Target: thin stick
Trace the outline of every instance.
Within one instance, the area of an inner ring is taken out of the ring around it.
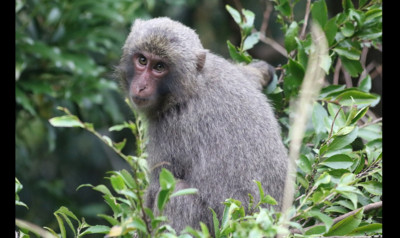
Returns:
[[[260,31],[261,35],[266,35],[266,33],[269,21],[270,16],[273,9],[271,2],[268,0],[266,0],[266,8],[263,14],[263,20],[262,24],[260,28]]]
[[[325,72],[320,65],[324,57],[328,57],[328,46],[325,35],[319,25],[315,24],[311,24],[311,31],[313,42],[315,49],[310,55],[308,64],[301,88],[299,98],[296,105],[295,118],[290,128],[291,128],[290,135],[291,141],[289,149],[289,158],[288,169],[286,177],[284,192],[284,196],[282,204],[282,213],[288,216],[289,211],[292,206],[294,194],[294,190],[296,165],[296,161],[299,156],[300,149],[304,135],[308,118],[313,105],[323,84]],[[290,220],[290,217],[285,217],[285,219]]]
[[[301,31],[300,38],[302,40],[304,40],[305,36],[306,29],[307,27],[308,21],[310,10],[311,0],[307,0],[306,8],[305,13],[304,23]]]
[[[261,41],[266,44],[269,45],[279,53],[285,57],[287,57],[287,52],[285,48],[283,47],[277,42],[270,38],[265,36],[265,35],[260,34],[260,41]]]

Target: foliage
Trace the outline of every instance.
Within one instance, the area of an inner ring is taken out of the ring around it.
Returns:
[[[227,198],[222,219],[218,220],[214,211],[210,211],[214,221],[213,231],[209,231],[205,225],[201,223],[201,231],[188,227],[179,237],[273,237],[279,235],[292,237],[373,235],[382,233],[382,211],[380,207],[382,192],[382,130],[381,119],[374,119],[369,110],[380,101],[380,96],[370,92],[372,80],[361,58],[362,53],[371,48],[379,48],[382,43],[382,3],[378,0],[359,0],[356,8],[350,0],[342,0],[343,11],[329,19],[325,0],[319,0],[312,3],[307,1],[309,9],[304,12],[306,17],[310,12],[312,21],[318,23],[325,33],[329,47],[329,57],[322,60],[320,66],[326,74],[325,84],[312,106],[312,109],[300,150],[300,155],[297,160],[295,200],[291,209],[281,212],[275,211],[276,201],[262,190],[260,182],[254,181],[259,187],[260,200],[259,204],[253,204],[254,198],[250,195],[250,204],[247,215],[240,201]],[[70,210],[63,206],[54,213],[60,229],[60,234],[49,228],[45,228],[57,237],[67,237],[66,223],[76,238],[91,234],[106,234],[111,237],[131,237],[136,234],[142,237],[178,237],[175,231],[168,224],[168,217],[162,215],[162,210],[171,197],[197,193],[193,188],[174,193],[175,179],[169,171],[162,170],[159,180],[162,189],[158,198],[157,205],[161,212],[157,215],[143,205],[143,193],[148,184],[148,171],[146,162],[144,126],[139,117],[135,117],[137,122],[127,122],[111,127],[109,131],[120,131],[128,128],[136,137],[136,156],[122,154],[126,141],[115,143],[108,136],[102,135],[95,130],[93,124],[84,122],[65,108],[60,108],[64,115],[50,119],[50,123],[56,127],[80,127],[96,136],[129,164],[129,170],[110,171],[107,178],[110,183],[112,191],[104,184],[95,185],[83,184],[78,189],[89,187],[101,193],[105,202],[111,209],[113,215],[99,214],[109,225],[88,225],[83,218],[79,220]],[[285,143],[290,144],[291,123],[296,100],[305,75],[310,55],[314,48],[311,36],[306,30],[308,25],[307,17],[299,21],[295,20],[293,8],[301,1],[274,0],[274,8],[285,38],[284,45],[287,52],[287,63],[279,67],[278,73],[265,91],[279,114]],[[239,47],[235,47],[228,40],[227,44],[232,59],[241,62],[249,63],[252,59],[247,51],[257,43],[261,33],[254,30],[254,22],[255,14],[248,10],[236,10],[230,6],[225,7],[241,30],[241,42]],[[338,73],[337,68],[341,69],[359,82],[357,87],[348,87],[336,83],[331,79]],[[21,186],[16,178],[16,204]],[[29,111],[29,103],[20,102]],[[61,63],[68,70],[68,63]]]
[[[380,96],[370,92],[372,79],[365,71],[360,59],[362,51],[371,47],[380,47],[382,37],[382,6],[380,1],[360,1],[357,8],[349,1],[342,1],[344,11],[328,19],[326,2],[321,0],[310,4],[312,20],[320,25],[324,31],[329,45],[329,58],[322,60],[321,66],[329,77],[334,73],[334,62],[340,62],[344,70],[353,78],[360,77],[358,87],[347,88],[343,85],[328,85],[322,88],[317,100],[314,104],[301,149],[301,154],[297,162],[295,204],[289,215],[291,221],[301,225],[302,229],[291,229],[306,232],[302,235],[318,235],[331,236],[336,235],[381,234],[381,209],[376,213],[364,213],[363,209],[339,222],[333,221],[335,217],[356,210],[361,207],[380,202],[382,193],[382,136],[380,119],[375,120],[368,115],[369,109],[379,102]],[[275,106],[276,110],[281,112],[280,121],[289,131],[295,129],[290,127],[294,101],[297,97],[313,47],[310,34],[302,35],[301,30],[307,26],[307,21],[294,21],[293,9],[299,1],[275,0],[275,9],[278,14],[278,21],[282,26],[285,37],[284,45],[288,55],[288,62],[281,67],[280,80],[275,79],[265,91]],[[286,135],[285,143],[290,143],[290,136]]]
[[[129,113],[124,113],[123,100],[117,90],[117,85],[111,78],[112,67],[118,63],[124,38],[134,17],[140,16],[144,17],[148,16],[147,1],[103,1],[87,0],[83,1],[57,0],[17,0],[15,7],[15,60],[16,140],[16,175],[25,186],[20,198],[25,197],[30,208],[29,213],[19,207],[15,208],[17,215],[26,219],[34,219],[38,223],[44,223],[48,226],[57,226],[56,222],[51,223],[52,207],[67,203],[70,209],[76,209],[85,214],[92,213],[105,205],[91,201],[92,209],[78,204],[92,195],[77,195],[72,187],[88,179],[98,180],[109,165],[103,151],[93,147],[93,141],[86,139],[79,130],[62,130],[52,127],[48,122],[49,118],[60,113],[55,109],[58,105],[68,107],[73,113],[94,123],[100,128],[124,121]],[[89,153],[86,157],[82,146]],[[74,146],[77,150],[69,150]],[[89,169],[92,173],[86,173]]]

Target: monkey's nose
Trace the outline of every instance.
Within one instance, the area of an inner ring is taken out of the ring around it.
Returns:
[[[139,93],[146,89],[148,87],[145,85],[140,87],[139,87],[138,91]]]

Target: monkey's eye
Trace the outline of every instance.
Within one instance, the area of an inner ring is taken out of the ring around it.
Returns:
[[[146,65],[147,64],[147,60],[145,56],[141,55],[139,55],[138,60],[138,62],[142,65]]]
[[[163,72],[166,68],[165,64],[161,62],[158,62],[154,67],[155,70],[159,72]]]

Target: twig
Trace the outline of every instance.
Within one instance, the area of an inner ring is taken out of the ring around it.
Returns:
[[[338,58],[335,68],[335,70],[333,78],[333,85],[338,85],[340,73],[341,68],[342,64],[341,65],[341,60],[342,59]]]
[[[333,129],[335,122],[338,116],[340,111],[342,110],[342,106],[341,106],[335,115],[335,116],[332,122],[330,130],[328,137],[322,145],[321,143],[321,147],[328,143],[328,142],[331,138],[332,137]]]
[[[359,126],[359,128],[362,128],[368,126],[372,124],[375,124],[381,121],[382,121],[382,117],[378,118],[368,123],[362,124],[364,125]]]
[[[342,67],[342,69],[341,67],[343,73],[347,89],[348,88],[354,87],[353,86],[353,85],[351,77],[349,73]]]
[[[301,32],[300,36],[300,40],[304,40],[305,36],[306,29],[307,27],[308,21],[310,10],[311,0],[307,0],[305,14],[304,22]]]
[[[16,226],[17,226],[23,229],[26,229],[38,235],[40,235],[40,237],[49,238],[57,238],[53,234],[39,226],[27,221],[19,219],[16,218],[15,221]]]
[[[266,34],[267,29],[269,21],[270,16],[273,9],[273,7],[270,1],[267,0],[266,3],[266,8],[263,14],[263,20],[262,24],[260,28],[260,33],[265,36]]]
[[[290,133],[291,142],[289,149],[289,154],[288,169],[285,182],[284,193],[284,197],[282,203],[282,213],[286,215],[293,203],[294,189],[294,179],[295,181],[294,173],[296,170],[296,160],[298,159],[301,145],[304,135],[309,114],[309,112],[312,108],[313,103],[315,102],[324,80],[325,72],[320,66],[321,59],[328,54],[328,45],[324,34],[321,28],[317,24],[312,24],[311,31],[314,47],[315,45],[315,51],[311,52],[306,72],[302,83],[296,111],[295,112],[296,117],[291,126],[292,129]],[[282,237],[279,234],[278,237]]]
[[[272,39],[262,34],[260,34],[260,41],[268,45],[269,45],[279,53],[285,57],[287,57],[287,52],[285,48],[283,47],[278,43]]]

